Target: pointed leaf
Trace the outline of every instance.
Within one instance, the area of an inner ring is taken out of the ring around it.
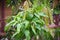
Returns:
[[[33,32],[36,36],[36,30],[35,32],[34,26],[31,26]]]
[[[28,30],[24,30],[26,31],[24,32],[26,37],[26,40],[30,40],[30,32]]]

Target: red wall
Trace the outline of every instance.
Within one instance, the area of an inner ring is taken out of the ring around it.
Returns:
[[[11,7],[5,7],[5,19],[9,16],[13,15],[12,14],[12,12]],[[1,5],[0,7],[0,29],[1,27]]]
[[[5,7],[5,18],[12,15],[12,12],[11,7]]]

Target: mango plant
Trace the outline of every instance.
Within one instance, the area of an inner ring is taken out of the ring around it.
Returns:
[[[29,10],[23,11],[18,13],[16,16],[13,17],[12,21],[9,22],[8,24],[6,25],[6,27],[5,27],[5,31],[7,31],[7,32],[11,30],[13,30],[11,31],[12,34],[11,34],[12,38],[15,38],[14,40],[24,40],[25,38],[26,40],[31,40],[32,37],[35,36],[37,38],[38,35],[40,35],[41,37],[43,36],[41,35],[45,31],[46,35],[49,33],[46,31],[46,29],[44,28],[45,22],[44,22],[43,17],[48,17],[45,15],[45,13],[37,11],[37,9],[35,8],[34,9],[29,9]],[[48,36],[47,37],[48,37]],[[43,38],[42,38],[43,39]],[[37,40],[37,39],[36,39]]]
[[[44,22],[44,18],[48,16],[42,10],[43,9],[43,6],[34,4],[35,6],[33,6],[31,8],[29,8],[27,10],[25,10],[18,13],[17,15],[13,16],[12,20],[9,23],[7,23],[7,25],[5,26],[5,31],[7,32],[8,38],[10,36],[10,40],[53,40],[52,36],[50,35],[49,31],[45,28],[45,22]],[[37,4],[38,2],[36,2]],[[36,0],[37,1],[37,0]],[[35,2],[35,1],[34,2]]]

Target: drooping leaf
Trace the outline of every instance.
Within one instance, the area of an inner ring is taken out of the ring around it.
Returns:
[[[36,32],[34,26],[31,26],[33,32],[36,36]]]
[[[20,33],[20,31],[21,25],[19,24],[17,24],[17,32],[14,33],[12,37],[12,38],[16,36],[16,35]]]
[[[44,17],[48,17],[45,13],[41,12],[37,14],[41,16]]]
[[[17,20],[15,23],[14,22],[12,26],[15,26],[18,22]]]
[[[6,25],[4,30],[6,31],[9,30],[15,21],[16,20],[12,20],[11,22]]]
[[[17,24],[17,32],[20,32],[21,25],[19,24]]]
[[[28,28],[29,23],[30,22],[26,20],[25,22],[24,20],[25,28]]]
[[[26,40],[30,40],[30,32],[28,30],[24,30],[26,31],[24,32],[26,37]]]

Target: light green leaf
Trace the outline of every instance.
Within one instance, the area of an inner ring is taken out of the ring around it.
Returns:
[[[41,30],[41,28],[39,24],[36,24],[36,28],[39,30]]]
[[[25,30],[25,33],[24,31],[26,38],[26,40],[30,40],[30,34],[29,30]]]
[[[17,24],[17,32],[13,34],[12,38],[15,37],[19,32],[20,34],[20,30],[21,26],[20,24]]]
[[[14,26],[19,22],[17,21],[12,25]]]
[[[41,18],[40,17],[38,14],[34,13],[34,14],[37,18]]]
[[[36,36],[36,30],[35,32],[34,26],[31,26],[33,32]]]
[[[25,28],[28,28],[29,22],[30,21],[26,21],[24,22],[25,24]]]
[[[41,16],[44,17],[48,17],[45,13],[41,12],[37,14]]]
[[[17,32],[20,32],[21,25],[19,24],[17,24]]]
[[[7,31],[9,30],[15,21],[16,20],[12,20],[11,22],[6,25],[4,30]]]
[[[40,19],[40,23],[44,25],[45,24],[44,20]]]
[[[17,21],[20,21],[20,17],[17,17]]]
[[[15,37],[19,32],[17,32],[13,34],[11,38]]]

